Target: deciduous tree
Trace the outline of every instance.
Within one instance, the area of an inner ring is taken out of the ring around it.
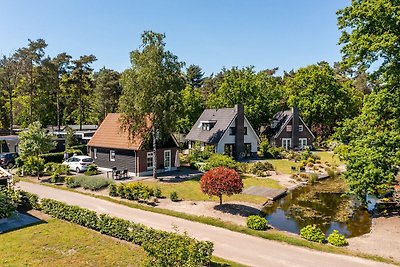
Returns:
[[[219,197],[220,201],[220,205],[222,205],[222,195],[228,195],[228,196],[241,193],[243,188],[243,183],[241,178],[239,174],[235,170],[224,167],[217,167],[206,172],[202,177],[200,181],[200,184],[202,192],[211,196],[215,196]]]
[[[40,122],[37,121],[31,124],[30,124],[27,130],[19,133],[19,148],[20,154],[22,158],[26,158],[30,156],[37,156],[41,154],[46,153],[55,148],[55,143],[53,140],[53,136],[45,131],[42,127]]]
[[[170,51],[165,50],[164,34],[157,33],[150,31],[145,31],[142,35],[142,47],[131,52],[131,61],[132,67],[124,72],[122,76],[121,81],[123,88],[120,104],[120,109],[124,114],[122,118],[123,127],[130,132],[132,137],[143,133],[143,128],[147,127],[145,118],[147,117],[151,120],[153,147],[153,177],[157,178],[157,162],[156,149],[157,138],[161,139],[168,136],[175,130],[179,112],[181,109],[181,98],[180,93],[184,86],[184,80],[181,70],[183,63],[178,60],[177,56],[173,55]]]

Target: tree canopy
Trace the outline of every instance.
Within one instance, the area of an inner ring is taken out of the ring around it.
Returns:
[[[400,30],[398,26],[400,21],[400,6],[392,0],[369,0],[359,1],[353,0],[351,5],[338,12],[338,24],[343,33],[339,42],[342,46],[343,60],[342,64],[349,68],[370,70],[370,81],[374,86],[371,94],[365,97],[362,111],[360,115],[354,119],[345,121],[337,133],[337,138],[348,144],[337,149],[347,162],[347,170],[345,177],[349,184],[352,191],[364,198],[367,193],[374,194],[380,193],[392,186],[400,164],[400,90],[399,86],[400,54]],[[378,67],[376,71],[371,70],[371,66]]]
[[[133,136],[143,133],[143,129],[148,127],[145,117],[149,119],[152,127],[153,145],[153,176],[156,177],[157,160],[156,153],[156,137],[162,138],[172,133],[176,128],[176,124],[181,107],[181,91],[184,87],[184,80],[181,70],[183,63],[178,60],[177,56],[173,55],[170,51],[165,50],[164,34],[157,33],[150,31],[145,31],[142,35],[142,47],[131,52],[131,61],[132,67],[124,72],[122,76],[121,81],[123,87],[122,94],[120,101],[120,109],[124,114],[122,120],[123,126]]]
[[[302,117],[307,125],[311,126],[313,131],[322,136],[328,136],[332,133],[338,122],[342,121],[347,118],[351,118],[359,114],[362,102],[362,92],[356,90],[351,81],[342,75],[335,72],[333,68],[326,62],[322,62],[317,64],[307,66],[298,70],[285,78],[285,89],[288,96],[288,102],[289,106],[298,106]]]
[[[46,153],[55,148],[55,143],[53,140],[53,136],[45,131],[42,127],[41,122],[34,122],[29,125],[27,130],[19,133],[19,152],[22,158],[26,158],[30,156],[37,156]]]

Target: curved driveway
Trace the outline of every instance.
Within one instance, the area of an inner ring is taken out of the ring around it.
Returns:
[[[166,215],[141,210],[132,208],[111,202],[72,192],[53,188],[37,184],[22,182],[17,183],[21,189],[39,195],[40,198],[48,198],[64,202],[72,205],[76,205],[101,213],[106,213],[121,218],[146,225],[152,228],[169,231],[175,231],[174,228],[178,227],[179,231],[187,231],[188,234],[200,240],[208,240],[214,242],[214,255],[230,260],[250,266],[271,266],[304,267],[314,266],[351,267],[359,266],[364,267],[368,267],[393,266],[356,257],[321,252],[277,242],[235,232],[221,228],[182,219]]]

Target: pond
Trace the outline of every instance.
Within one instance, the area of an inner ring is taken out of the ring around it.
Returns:
[[[369,232],[371,225],[371,219],[368,210],[373,208],[375,199],[369,198],[370,203],[368,209],[360,205],[358,201],[343,194],[348,190],[345,182],[339,177],[337,178],[331,178],[320,181],[312,185],[308,185],[301,187],[289,192],[286,196],[274,202],[269,206],[264,208],[262,211],[270,225],[278,229],[298,234],[303,227],[310,224],[315,224],[322,229],[323,232],[328,235],[335,230],[348,237],[360,236]]]

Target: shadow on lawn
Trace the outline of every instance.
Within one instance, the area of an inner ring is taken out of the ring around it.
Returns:
[[[3,219],[0,220],[0,234],[14,231],[40,224],[47,223],[46,221],[42,220],[41,219],[26,213],[16,212],[13,216]]]
[[[227,204],[218,205],[214,207],[214,209],[222,212],[227,213],[234,215],[238,215],[243,217],[247,217],[250,215],[260,214],[260,210],[256,208],[239,204],[231,204],[227,203]]]

